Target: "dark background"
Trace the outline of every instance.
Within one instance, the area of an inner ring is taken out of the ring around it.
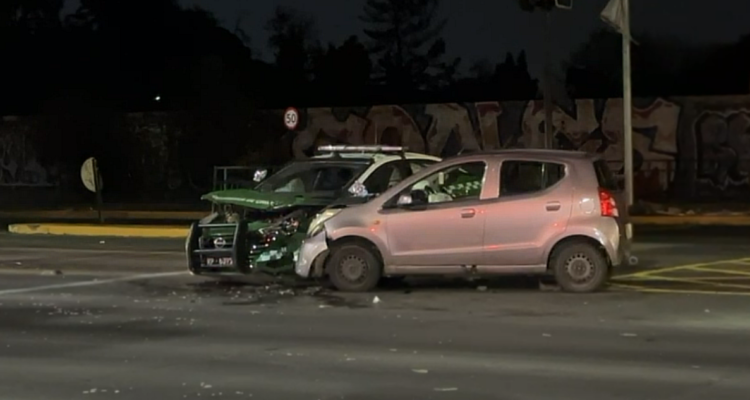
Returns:
[[[415,0],[399,2],[380,0],[306,2],[295,8],[268,1],[254,9],[254,1],[90,0],[4,0],[0,5],[0,71],[3,81],[0,93],[0,135],[16,135],[5,146],[6,155],[34,153],[21,161],[5,156],[2,177],[4,202],[43,206],[89,201],[77,175],[82,161],[94,155],[102,164],[108,201],[194,201],[200,193],[209,189],[213,165],[242,164],[280,164],[292,157],[288,148],[284,148],[279,115],[264,112],[288,107],[342,107],[393,104],[529,100],[541,98],[540,83],[544,60],[543,21],[550,2],[531,4],[531,0],[463,1],[465,11],[453,0]],[[660,0],[658,9],[633,0],[634,35],[640,44],[633,47],[633,93],[637,97],[745,95],[750,87],[750,37],[740,29],[745,2],[706,2]],[[560,104],[576,99],[621,97],[621,37],[597,19],[606,1],[579,2],[572,11],[552,10],[552,62],[555,102]],[[44,184],[23,176],[32,159],[45,170]],[[736,198],[746,198],[747,188],[734,192]],[[727,167],[746,178],[737,167],[743,160]]]

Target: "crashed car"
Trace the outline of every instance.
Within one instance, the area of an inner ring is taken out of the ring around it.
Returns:
[[[573,151],[518,149],[485,152],[459,156],[432,166],[408,178],[368,202],[342,210],[313,229],[303,243],[296,264],[296,273],[303,278],[327,278],[341,291],[363,292],[373,289],[382,278],[400,278],[426,275],[476,277],[499,275],[523,275],[553,278],[563,291],[578,293],[594,292],[605,288],[612,272],[625,263],[635,264],[638,260],[631,253],[632,231],[628,229],[629,217],[624,196],[602,156]]]
[[[189,271],[195,275],[213,276],[242,275],[261,273],[274,275],[293,273],[298,250],[306,235],[341,209],[353,204],[364,203],[420,170],[440,161],[439,157],[410,152],[399,146],[323,146],[318,148],[318,154],[308,159],[291,162],[266,179],[264,170],[256,170],[254,187],[212,191],[201,198],[212,202],[216,211],[192,225],[186,243],[186,254]]]

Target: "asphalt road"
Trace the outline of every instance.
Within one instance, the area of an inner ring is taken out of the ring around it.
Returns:
[[[652,294],[616,288],[596,295],[570,295],[511,285],[503,282],[428,284],[383,289],[375,293],[347,295],[304,286],[292,287],[224,284],[186,275],[178,241],[16,237],[0,234],[0,399],[20,400],[98,398],[132,399],[237,398],[274,399],[565,399],[586,400],[621,399],[746,399],[750,388],[750,348],[748,344],[750,295]],[[747,239],[735,235],[722,239],[683,232],[657,233],[639,247],[644,267],[626,273],[639,273],[682,265],[748,257]]]

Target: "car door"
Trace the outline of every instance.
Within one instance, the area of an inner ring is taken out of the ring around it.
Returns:
[[[416,189],[423,189],[431,192],[428,203],[419,207],[399,207],[384,209],[387,237],[392,264],[396,266],[442,266],[450,268],[465,265],[476,265],[482,261],[484,218],[482,199],[482,185],[487,170],[485,161],[474,161],[448,166],[411,185],[400,193],[409,193]],[[479,190],[463,191],[454,189],[471,186]]]
[[[553,237],[565,230],[572,206],[572,182],[566,178],[566,164],[551,162],[527,160],[504,160],[500,167],[500,191],[498,200],[486,209],[484,244],[486,265],[503,266],[528,266],[545,264],[544,254],[545,244]]]

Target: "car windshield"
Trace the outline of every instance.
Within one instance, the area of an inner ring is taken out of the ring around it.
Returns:
[[[262,192],[285,192],[302,193],[338,191],[343,189],[366,169],[368,164],[364,161],[360,162],[348,161],[338,162],[308,160],[292,162],[258,185],[255,189]]]

